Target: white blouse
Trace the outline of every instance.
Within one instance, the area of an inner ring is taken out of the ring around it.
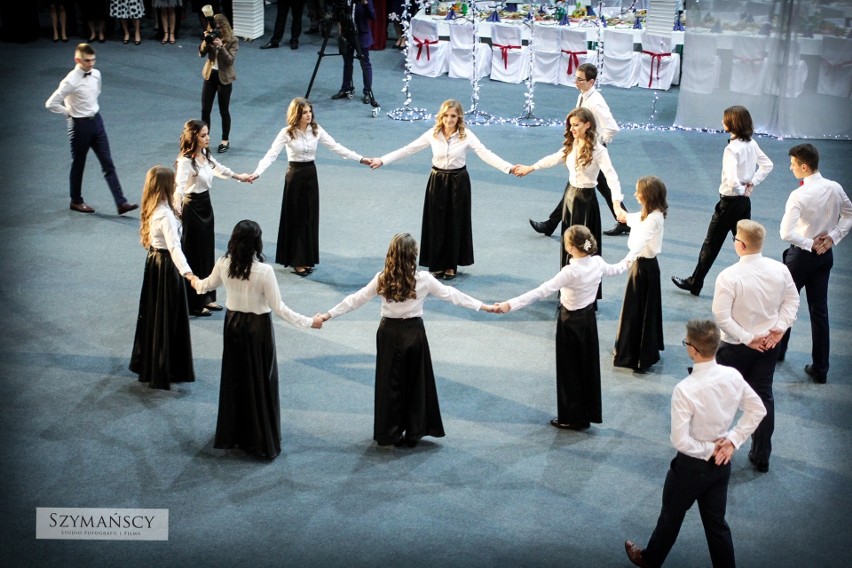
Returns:
[[[280,318],[297,327],[312,327],[312,318],[300,314],[292,310],[282,301],[277,281],[272,267],[255,260],[252,265],[249,279],[245,280],[232,278],[227,275],[231,260],[227,257],[222,257],[217,260],[210,275],[206,279],[196,281],[193,285],[196,291],[201,294],[218,287],[224,284],[227,293],[226,306],[228,310],[247,313],[262,314],[273,312]]]
[[[641,212],[627,213],[627,224],[631,229],[628,240],[628,254],[624,260],[632,261],[638,257],[651,259],[659,255],[662,249],[664,222],[664,216],[660,211],[654,210],[642,221]]]
[[[448,140],[441,131],[434,136],[434,129],[430,129],[411,143],[397,150],[384,155],[380,158],[383,164],[388,164],[430,147],[432,151],[432,166],[439,169],[452,170],[461,168],[466,165],[467,150],[471,149],[487,164],[505,173],[510,173],[512,165],[486,148],[481,142],[469,129],[465,129],[465,137],[461,139],[458,132],[453,133]]]
[[[396,319],[405,319],[423,316],[423,303],[429,295],[478,311],[482,305],[480,301],[440,282],[427,271],[417,271],[415,275],[415,289],[416,297],[402,302],[391,302],[381,296],[381,316]],[[328,312],[331,317],[336,317],[358,308],[377,295],[378,278],[381,273],[377,273],[375,277],[365,286],[360,290],[348,296]]]
[[[177,211],[181,213],[185,194],[200,194],[210,190],[212,185],[213,176],[228,180],[234,176],[234,172],[217,161],[205,158],[196,158],[196,164],[198,168],[198,174],[193,168],[191,159],[182,155],[177,161],[176,185],[173,203]]]
[[[279,132],[268,151],[258,164],[253,174],[260,176],[275,161],[282,150],[286,148],[288,162],[309,162],[314,161],[317,153],[318,145],[322,144],[331,151],[346,159],[350,159],[360,163],[364,156],[352,151],[335,141],[322,127],[318,126],[316,136],[309,126],[303,133],[299,128],[294,130],[292,139],[286,127]]]
[[[773,163],[762,151],[754,140],[746,142],[736,138],[730,140],[723,154],[723,163],[719,193],[724,196],[743,196],[745,191],[745,184],[750,183],[756,186],[764,180],[773,168]]]
[[[571,152],[565,157],[562,148],[558,151],[541,159],[531,166],[535,170],[552,167],[563,162],[569,171],[569,181],[572,186],[579,188],[596,188],[598,174],[602,171],[612,192],[612,201],[622,202],[623,198],[619,179],[612,165],[607,149],[600,144],[596,142],[592,155],[592,160],[585,168],[578,169],[576,159],[576,148],[572,148]]]
[[[517,310],[546,297],[560,290],[560,302],[567,310],[572,311],[587,307],[595,301],[602,277],[620,274],[627,269],[627,263],[623,260],[615,265],[608,264],[598,255],[579,258],[572,258],[569,264],[563,267],[557,275],[534,289],[522,295],[508,300],[511,310]]]
[[[181,247],[181,227],[171,208],[162,201],[157,207],[149,220],[151,242],[150,247],[157,249],[167,249],[173,262],[182,276],[192,272]]]

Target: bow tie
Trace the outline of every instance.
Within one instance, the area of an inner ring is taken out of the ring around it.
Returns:
[[[91,71],[89,72],[85,72],[84,74],[84,78],[89,76],[93,73]]]

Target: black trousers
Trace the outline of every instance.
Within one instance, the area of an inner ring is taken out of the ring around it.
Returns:
[[[340,37],[339,49],[344,61],[343,76],[343,80],[341,90],[354,91],[353,73],[354,61],[356,52],[355,47],[348,41]],[[363,94],[368,95],[372,93],[372,67],[369,56],[370,49],[362,47],[362,53],[363,57],[359,60],[362,72],[363,88]]]
[[[215,69],[211,71],[210,79],[204,81],[202,89],[201,102],[202,106],[201,113],[201,120],[206,123],[211,131],[211,113],[214,99],[218,96],[218,106],[222,123],[222,129],[221,140],[229,140],[229,136],[231,127],[231,118],[229,110],[229,106],[233,84],[224,85],[219,81],[219,72]]]
[[[277,13],[272,36],[269,42],[277,44],[280,43],[284,33],[287,21],[289,11],[292,9],[293,20],[291,26],[291,40],[298,40],[301,34],[302,26],[302,19],[304,0],[278,0]]]
[[[100,163],[103,174],[117,206],[126,203],[110,152],[109,142],[102,119],[99,113],[90,118],[68,118],[68,132],[71,151],[72,163],[70,174],[70,198],[73,203],[83,203],[82,190],[82,182],[87,156],[89,149],[93,150]]]
[[[700,251],[697,265],[689,281],[692,292],[699,292],[703,286],[704,281],[720,251],[729,233],[735,236],[737,222],[743,219],[750,219],[751,207],[750,198],[746,196],[721,196],[709,224],[704,242]]]
[[[752,436],[752,444],[751,453],[756,461],[763,463],[768,462],[771,452],[771,437],[774,431],[774,409],[773,384],[774,372],[780,348],[777,346],[765,352],[761,352],[741,344],[730,344],[722,341],[716,355],[716,359],[719,364],[735,368],[743,377],[761,399],[766,409],[767,413]]]
[[[599,172],[597,180],[597,190],[604,198],[613,216],[613,218],[617,220],[612,199],[612,193],[604,175],[603,172]],[[560,201],[556,208],[552,212],[549,217],[549,223],[555,227],[561,219],[562,205],[563,201]],[[628,212],[622,202],[621,207],[623,211]]]
[[[821,255],[792,246],[783,252],[783,262],[789,269],[798,292],[804,287],[806,289],[812,336],[812,365],[817,376],[825,377],[829,368],[829,359],[830,339],[827,300],[829,276],[833,263],[833,253],[831,249]],[[780,345],[780,354],[786,354],[792,327],[786,333]]]
[[[713,567],[735,567],[734,549],[730,529],[725,519],[728,484],[730,475],[730,463],[719,467],[712,461],[705,461],[679,453],[671,462],[663,490],[661,510],[656,527],[642,555],[643,559],[651,566],[661,566],[674,544],[686,513],[697,500]]]

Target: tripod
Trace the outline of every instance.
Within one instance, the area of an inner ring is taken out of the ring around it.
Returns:
[[[336,0],[331,12],[326,11],[323,20],[323,41],[318,56],[305,96],[308,100],[323,57],[342,55],[347,44],[354,48],[354,55],[363,69],[364,53],[358,37],[354,16],[355,5],[352,0]],[[339,25],[340,35],[340,44],[339,53],[325,53],[330,38],[332,26],[336,21]],[[375,100],[371,87],[366,95],[369,99],[372,117],[377,117],[381,109],[380,104]],[[348,92],[348,98],[352,99],[352,93]]]

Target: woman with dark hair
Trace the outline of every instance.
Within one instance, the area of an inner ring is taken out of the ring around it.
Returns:
[[[668,210],[666,185],[659,179],[651,175],[638,179],[634,196],[642,208],[639,212],[626,214],[626,221],[631,230],[629,234],[627,260],[632,261],[624,296],[615,345],[614,366],[632,369],[635,373],[646,373],[648,368],[660,360],[659,352],[664,349],[660,272],[657,257],[662,249],[664,223]]]
[[[751,210],[750,195],[755,187],[763,181],[773,168],[773,164],[752,138],[753,132],[753,123],[749,112],[744,106],[733,106],[726,109],[723,114],[722,124],[725,131],[730,133],[729,141],[723,153],[721,183],[718,189],[720,196],[713,213],[699,255],[697,264],[692,275],[686,278],[672,276],[672,281],[678,288],[688,291],[695,296],[699,295],[705,280],[729,233],[735,236],[737,221],[750,218]]]
[[[325,321],[356,309],[377,295],[381,297],[381,321],[376,336],[377,351],[375,381],[374,439],[380,446],[405,444],[412,447],[424,436],[443,437],[444,433],[428,342],[421,317],[426,298],[430,295],[470,309],[492,312],[493,308],[451,287],[445,286],[427,271],[417,271],[417,242],[407,233],[394,235],[388,248],[383,271],[379,272],[365,287],[347,297],[321,317]]]
[[[601,235],[601,223],[600,212],[595,192],[598,175],[602,172],[611,190],[614,209],[619,217],[619,222],[623,222],[624,212],[621,207],[623,197],[619,180],[613,167],[606,147],[598,141],[596,121],[591,111],[584,107],[574,108],[567,116],[563,146],[560,150],[541,159],[531,166],[519,166],[515,172],[520,178],[537,169],[549,168],[561,163],[565,165],[569,172],[569,178],[564,194],[562,229],[572,225],[582,225],[588,227],[595,239],[600,255]],[[571,258],[566,249],[560,248],[560,266],[564,266]]]
[[[369,165],[369,160],[338,143],[315,121],[312,104],[306,99],[299,97],[290,102],[287,113],[287,126],[281,130],[251,176],[252,180],[257,179],[275,161],[282,150],[286,149],[288,164],[285,180],[275,259],[276,263],[294,267],[292,271],[303,278],[314,272],[313,267],[319,263],[319,191],[316,167],[314,162],[319,143],[341,157]]]
[[[511,173],[513,166],[486,148],[482,143],[465,125],[463,107],[458,101],[450,99],[443,102],[437,114],[434,127],[406,146],[372,161],[374,169],[429,148],[432,152],[432,167],[426,190],[421,233],[421,254],[419,264],[427,267],[437,277],[449,280],[456,278],[458,266],[471,266],[474,262],[471,214],[471,183],[466,168],[467,151],[472,150],[487,164],[505,173]]]
[[[552,426],[563,429],[584,430],[590,427],[590,423],[602,423],[602,407],[599,345],[595,306],[596,295],[603,277],[620,274],[627,269],[627,262],[623,260],[615,265],[607,264],[600,256],[596,256],[598,242],[587,227],[574,224],[563,233],[564,246],[571,259],[571,263],[564,266],[557,275],[527,293],[496,305],[498,313],[507,313],[512,310],[517,310],[559,291],[560,308],[558,314],[555,340],[557,401],[558,415],[550,421]]]
[[[262,233],[258,223],[244,219],[235,225],[229,242],[227,254],[217,261],[209,277],[203,280],[195,278],[191,284],[201,295],[223,284],[227,292],[227,310],[225,315],[219,405],[214,447],[223,449],[240,448],[259,457],[273,460],[280,452],[280,410],[275,340],[270,311],[294,326],[322,328],[322,321],[319,316],[309,317],[296,313],[281,301],[280,291],[272,267],[264,263]]]
[[[155,166],[148,171],[143,190],[140,220],[140,242],[148,251],[141,294],[133,349],[129,369],[152,388],[169,390],[171,382],[193,382],[194,376],[185,284],[183,278],[195,278],[181,249],[180,230],[171,201],[175,186],[175,175],[170,168]]]
[[[215,28],[207,27],[207,33],[199,46],[199,56],[206,57],[202,72],[204,80],[201,97],[201,118],[209,126],[211,122],[211,113],[214,100],[218,95],[218,106],[222,123],[221,141],[216,152],[225,154],[229,149],[229,138],[231,126],[231,119],[229,107],[233,84],[236,79],[234,64],[236,55],[239,48],[239,41],[234,35],[229,22],[223,14],[215,14],[213,18]],[[212,40],[208,42],[208,35],[217,32]]]
[[[175,209],[182,218],[183,230],[182,244],[184,251],[199,277],[203,278],[210,274],[215,261],[214,216],[209,191],[212,186],[213,177],[230,178],[249,183],[251,179],[250,174],[236,174],[228,168],[212,159],[209,152],[209,129],[203,121],[191,120],[185,124],[180,140],[180,147],[176,165],[177,173],[173,201]],[[211,310],[218,311],[223,308],[215,302],[215,290],[207,295],[198,295],[189,289],[188,296],[190,314],[197,316],[211,316]]]

